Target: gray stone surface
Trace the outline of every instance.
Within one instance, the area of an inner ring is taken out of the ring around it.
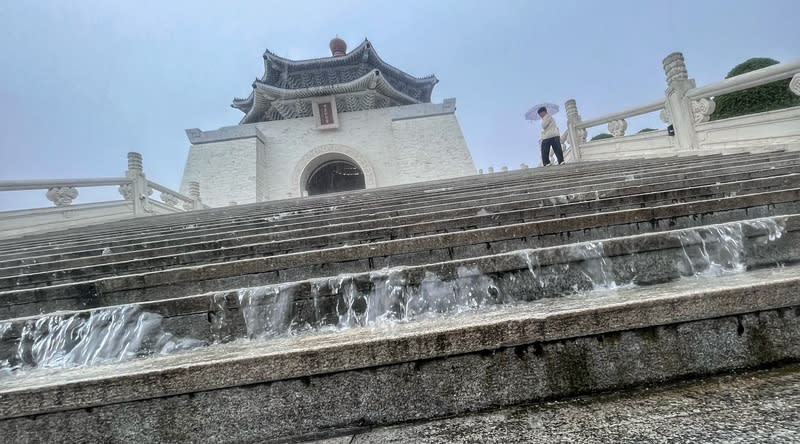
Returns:
[[[564,442],[579,443],[666,443],[689,442],[716,443],[751,443],[755,442],[794,443],[800,441],[800,367],[794,365],[771,370],[716,377],[670,385],[544,403],[536,406],[494,411],[481,414],[380,429],[315,442],[332,444],[341,443],[363,444],[372,443],[507,443],[511,442],[542,443]]]
[[[633,405],[664,421],[655,431],[612,405],[591,416],[552,414],[553,405],[519,409],[514,406],[800,360],[800,271],[795,264],[800,256],[800,158],[796,152],[580,164],[277,202],[123,222],[0,243],[0,286],[18,290],[0,294],[4,308],[28,306],[37,316],[0,325],[0,361],[9,360],[24,323],[40,320],[39,311],[141,303],[139,309],[165,316],[160,326],[176,333],[213,339],[242,336],[245,320],[236,288],[297,280],[280,291],[293,297],[286,318],[324,329],[262,341],[240,340],[183,353],[66,370],[34,370],[0,380],[0,434],[22,442],[60,441],[97,442],[261,441],[330,438],[332,443],[354,440],[413,440],[413,436],[470,441],[484,438],[513,441],[546,427],[543,440],[609,441],[615,432],[620,441],[681,440],[670,434],[681,421],[701,431],[702,407],[679,419],[668,411],[695,404],[669,399]],[[359,299],[373,288],[387,290],[380,277],[368,271],[395,264],[411,265],[399,281],[411,294],[480,297],[492,306],[447,317],[330,331],[341,312],[343,285],[318,283],[313,292],[307,279],[352,272]],[[676,279],[697,272],[708,262],[746,264],[747,272],[714,278]],[[755,430],[720,416],[719,426],[707,429],[733,441],[725,432]],[[709,224],[778,215],[791,215],[785,219],[722,227]],[[252,306],[263,318],[275,304],[271,295]],[[641,285],[607,292],[586,290],[611,283]],[[85,319],[89,310],[61,314]],[[706,440],[699,433],[683,440]],[[210,329],[224,318],[224,329]]]
[[[322,208],[352,204],[360,200],[374,202],[381,201],[394,207],[403,204],[427,212],[430,204],[420,206],[415,200],[434,198],[436,203],[463,201],[466,197],[482,199],[487,195],[496,197],[510,194],[519,185],[532,178],[540,179],[532,182],[537,188],[550,187],[562,194],[573,194],[581,191],[574,187],[575,182],[584,184],[587,192],[599,192],[596,196],[623,195],[630,191],[630,187],[648,185],[668,184],[674,181],[701,180],[697,183],[713,184],[717,181],[733,181],[784,174],[794,171],[790,166],[797,164],[796,154],[782,153],[770,153],[760,156],[707,156],[700,158],[672,159],[644,162],[573,164],[558,170],[558,174],[539,171],[533,172],[515,172],[501,177],[483,176],[467,180],[431,182],[420,186],[399,186],[378,191],[356,192],[344,198],[320,197],[300,200],[296,199],[271,203],[268,209],[275,209],[275,213],[318,205]],[[103,229],[107,234],[114,226],[135,228],[142,233],[114,233],[113,240],[138,239],[151,238],[159,233],[150,223],[142,224],[121,223],[87,228],[75,234],[80,234]],[[157,217],[147,219],[154,222],[203,221],[203,226],[232,211],[215,209],[166,219]],[[422,188],[438,184],[457,185],[458,197],[451,186],[444,187],[442,192],[428,192]],[[184,229],[195,235],[201,227],[190,223]],[[54,237],[64,244],[64,233],[54,233],[44,238]],[[259,213],[258,208],[251,207],[237,208],[237,215],[245,212],[244,208],[251,208],[250,213]],[[426,192],[416,196],[402,195],[417,190]],[[609,188],[599,191],[597,185],[604,182]],[[97,241],[97,236],[87,236],[86,241]],[[464,193],[471,189],[476,194],[470,197]],[[170,234],[177,227],[169,227]],[[69,238],[76,237],[71,232]]]
[[[520,224],[432,236],[381,242],[190,267],[178,268],[33,289],[6,292],[0,307],[0,318],[29,316],[43,309],[49,311],[87,308],[186,296],[213,291],[297,281],[347,273],[369,272],[386,266],[436,264],[424,268],[444,279],[454,276],[459,266],[476,267],[486,274],[499,274],[528,269],[529,264],[516,252],[490,256],[474,257],[451,262],[439,262],[452,258],[454,246],[461,244],[488,245],[484,254],[493,255],[492,237],[525,238],[530,247],[540,247],[537,234],[541,231],[537,224]],[[663,232],[609,239],[602,242],[603,255],[616,263],[612,271],[617,282],[657,282],[677,277],[681,274],[672,264],[682,261],[685,246],[696,243],[682,241],[681,233]],[[561,267],[565,270],[544,270],[544,274],[559,274],[559,284],[542,289],[542,296],[552,295],[574,287],[586,288],[587,282],[580,268],[566,266],[582,263],[587,256],[569,244],[530,252],[542,268]],[[774,245],[747,238],[745,243],[747,266],[761,266],[790,261],[798,255],[798,217],[790,216],[785,219],[785,235]],[[745,236],[755,236],[760,239],[765,232],[745,227]],[[567,219],[551,223],[568,232]],[[642,220],[649,220],[654,210],[648,209]],[[607,228],[595,236],[600,239],[609,233]],[[693,210],[698,212],[709,207],[701,205]],[[597,217],[587,216],[590,221]]]
[[[666,286],[615,292],[586,298],[566,298],[424,323],[399,324],[385,329],[363,329],[265,342],[263,348],[248,344],[232,344],[200,352],[132,362],[111,367],[96,367],[13,379],[0,390],[0,432],[19,437],[19,442],[37,442],[58,437],[74,441],[245,441],[346,433],[348,429],[446,416],[559,397],[800,359],[800,306],[796,268],[746,273],[729,277],[730,288],[716,282],[689,281]],[[214,418],[214,427],[207,427],[208,418]]]

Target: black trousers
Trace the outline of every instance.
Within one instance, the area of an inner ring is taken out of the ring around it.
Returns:
[[[563,163],[564,161],[562,149],[560,142],[560,137],[554,137],[542,140],[541,145],[541,149],[542,165],[545,166],[550,164],[549,154],[551,147],[556,156],[558,163]]]

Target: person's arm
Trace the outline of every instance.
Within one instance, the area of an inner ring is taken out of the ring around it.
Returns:
[[[550,128],[554,122],[552,116],[548,115],[547,114],[543,120],[542,124],[542,128],[544,132],[545,132],[550,129]]]

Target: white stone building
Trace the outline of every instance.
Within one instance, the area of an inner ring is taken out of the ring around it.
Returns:
[[[249,203],[350,190],[402,184],[477,174],[455,114],[455,99],[446,99],[438,105],[430,102],[432,90],[438,81],[434,76],[416,78],[382,61],[368,40],[347,54],[345,42],[337,38],[330,42],[332,57],[300,61],[287,60],[268,51],[264,55],[265,73],[252,84],[253,90],[247,99],[234,99],[232,106],[246,113],[239,125],[207,131],[192,128],[186,131],[191,144],[180,190],[188,193],[189,182],[200,182],[203,203],[212,206]]]

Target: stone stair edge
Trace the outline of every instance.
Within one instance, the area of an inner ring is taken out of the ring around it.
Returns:
[[[3,257],[2,262],[14,260],[14,258],[24,257],[21,253],[15,250],[14,252],[4,254],[0,252],[0,257]],[[170,235],[175,233],[171,232],[161,238],[165,240],[174,239],[191,239],[203,234],[196,231],[192,231],[189,236],[185,236],[182,238],[177,238]],[[114,244],[108,244],[107,241],[100,241],[102,245],[114,246],[115,245],[119,246],[119,242],[127,242],[124,240],[120,240],[119,236],[117,236]],[[237,227],[237,230],[233,232],[228,231],[224,231],[221,233],[238,233],[242,232],[243,228],[240,223],[237,225],[228,225],[231,226]],[[767,172],[773,170],[760,170],[756,172],[747,173],[748,177],[759,176],[759,173]],[[49,245],[42,247],[37,248],[50,250],[55,247],[52,245]],[[268,229],[267,227],[261,226],[254,229],[258,230]],[[137,240],[141,240],[141,236],[129,236]],[[151,239],[146,242],[158,242],[160,239]],[[686,179],[689,180],[700,181],[702,178],[696,178],[694,179]],[[213,235],[219,231],[213,231],[207,235]],[[285,227],[279,223],[275,227]],[[642,186],[649,186],[656,185],[658,184],[648,184]],[[772,177],[770,174],[763,177]],[[629,187],[634,186],[639,186],[637,185],[629,185]],[[784,171],[795,171],[791,169]],[[785,170],[775,171],[777,173]],[[210,228],[203,228],[204,230],[208,230]],[[607,189],[610,192],[613,188]],[[293,220],[293,224],[298,223]],[[96,238],[92,238],[93,243]],[[62,249],[67,247],[62,245]],[[315,220],[314,222],[319,222],[319,220]],[[248,231],[246,228],[244,231]],[[25,251],[31,251],[29,249]]]
[[[784,186],[789,178],[800,178],[800,174],[762,178],[716,185],[706,185],[689,188],[591,200],[579,198],[549,207],[533,205],[548,200],[542,199],[501,204],[497,206],[510,206],[530,202],[532,207],[517,209],[507,209],[497,212],[493,211],[481,216],[465,215],[418,222],[405,222],[397,218],[383,219],[388,223],[370,228],[372,221],[365,227],[356,226],[349,230],[329,232],[322,227],[314,229],[302,229],[264,234],[238,235],[233,243],[231,239],[210,240],[116,253],[99,257],[93,249],[94,254],[75,258],[46,261],[39,260],[35,263],[0,268],[0,279],[21,275],[14,270],[23,270],[27,273],[63,270],[77,266],[106,266],[127,261],[157,259],[213,251],[230,251],[234,249],[249,248],[264,245],[274,245],[277,250],[283,250],[282,244],[287,244],[325,239],[328,245],[341,237],[345,242],[351,239],[346,236],[358,233],[386,236],[384,232],[405,231],[411,227],[417,227],[424,232],[445,229],[453,230],[452,224],[459,220],[466,221],[478,218],[493,222],[489,224],[478,224],[477,229],[495,224],[495,222],[540,210],[544,213],[562,211],[562,217],[572,217],[587,214],[588,210],[581,210],[577,207],[590,206],[601,201],[621,201],[609,211],[619,211],[623,201],[636,197],[658,196],[659,200],[652,203],[677,199],[677,194],[690,194],[696,191],[703,190],[708,192],[715,191],[724,196],[732,190],[739,196],[770,191],[760,187],[752,189],[741,186],[747,183],[768,183],[776,180]],[[297,232],[299,237],[275,237],[279,233]],[[703,195],[700,199],[705,200],[718,197],[714,195]],[[323,235],[313,230],[326,231]],[[398,234],[402,238],[412,235]],[[261,239],[266,236],[274,237],[272,239]],[[649,206],[645,208],[655,208],[659,205]],[[150,254],[159,251],[165,254]],[[71,267],[63,267],[68,264],[75,264]],[[547,220],[551,217],[536,220]],[[471,222],[466,226],[473,226]]]
[[[217,355],[205,350],[206,357],[186,354],[169,356],[163,361],[150,360],[142,372],[137,368],[142,362],[116,366],[113,376],[97,377],[90,370],[71,380],[48,382],[27,386],[24,380],[13,381],[13,386],[0,387],[0,418],[4,419],[123,402],[296,378],[307,376],[431,359],[540,342],[554,341],[652,327],[782,308],[797,307],[800,303],[800,276],[788,269],[779,280],[771,273],[758,284],[721,285],[713,290],[673,294],[645,300],[639,299],[586,308],[571,308],[555,313],[517,312],[507,319],[477,320],[474,324],[462,323],[456,327],[435,325],[421,333],[412,331],[406,334],[397,327],[386,334],[365,338],[355,333],[348,339],[348,332],[333,333],[337,340],[330,342],[320,341],[321,336],[308,337],[296,350],[257,349],[256,353],[233,348],[233,353]]]
[[[121,221],[108,224],[102,224],[98,226],[114,226],[118,224],[129,223],[133,223],[130,221]],[[185,216],[180,214],[178,215],[169,215],[153,216],[152,219],[159,218],[175,218],[175,216]],[[61,233],[55,232],[51,233],[46,233],[45,236],[57,237]],[[251,205],[269,206],[269,203],[256,203]],[[6,244],[0,241],[0,249]],[[84,229],[88,229],[91,227],[81,227]],[[231,210],[225,209],[224,211],[233,211]],[[188,221],[185,223],[189,223],[192,221]],[[32,236],[30,237],[34,238],[37,236]],[[210,210],[202,210],[205,211],[212,211]],[[201,214],[198,211],[197,215]],[[218,208],[213,210],[219,210]]]

